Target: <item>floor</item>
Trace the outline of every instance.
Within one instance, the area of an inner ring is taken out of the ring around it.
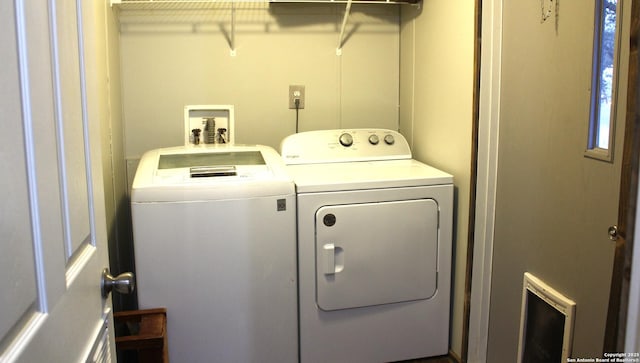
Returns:
[[[447,356],[439,356],[441,357],[436,357],[420,359],[410,360],[399,362],[395,362],[398,363],[456,363],[456,360],[452,359]]]

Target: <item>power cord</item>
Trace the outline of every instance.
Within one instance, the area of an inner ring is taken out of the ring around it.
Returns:
[[[298,133],[299,113],[300,100],[299,98],[295,98],[294,101],[296,113],[295,122],[295,133]]]

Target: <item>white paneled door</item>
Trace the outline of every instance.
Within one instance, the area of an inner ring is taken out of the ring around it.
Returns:
[[[92,22],[91,10],[101,1],[63,0],[7,0],[0,3],[0,269],[0,362],[47,362],[114,361],[111,310],[111,299],[102,297],[100,286],[101,273],[108,263],[100,155],[100,125],[94,91],[86,84],[94,84],[91,66],[93,40],[83,30],[83,23]]]

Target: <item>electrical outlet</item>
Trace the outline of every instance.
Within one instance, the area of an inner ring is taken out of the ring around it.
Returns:
[[[299,101],[298,109],[304,109],[305,105],[305,85],[289,85],[289,109],[295,109],[296,107],[295,100],[298,99]]]

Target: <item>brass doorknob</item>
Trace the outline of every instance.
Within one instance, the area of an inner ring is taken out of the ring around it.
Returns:
[[[618,239],[618,229],[617,225],[613,225],[608,228],[608,235],[610,240],[615,241]]]

